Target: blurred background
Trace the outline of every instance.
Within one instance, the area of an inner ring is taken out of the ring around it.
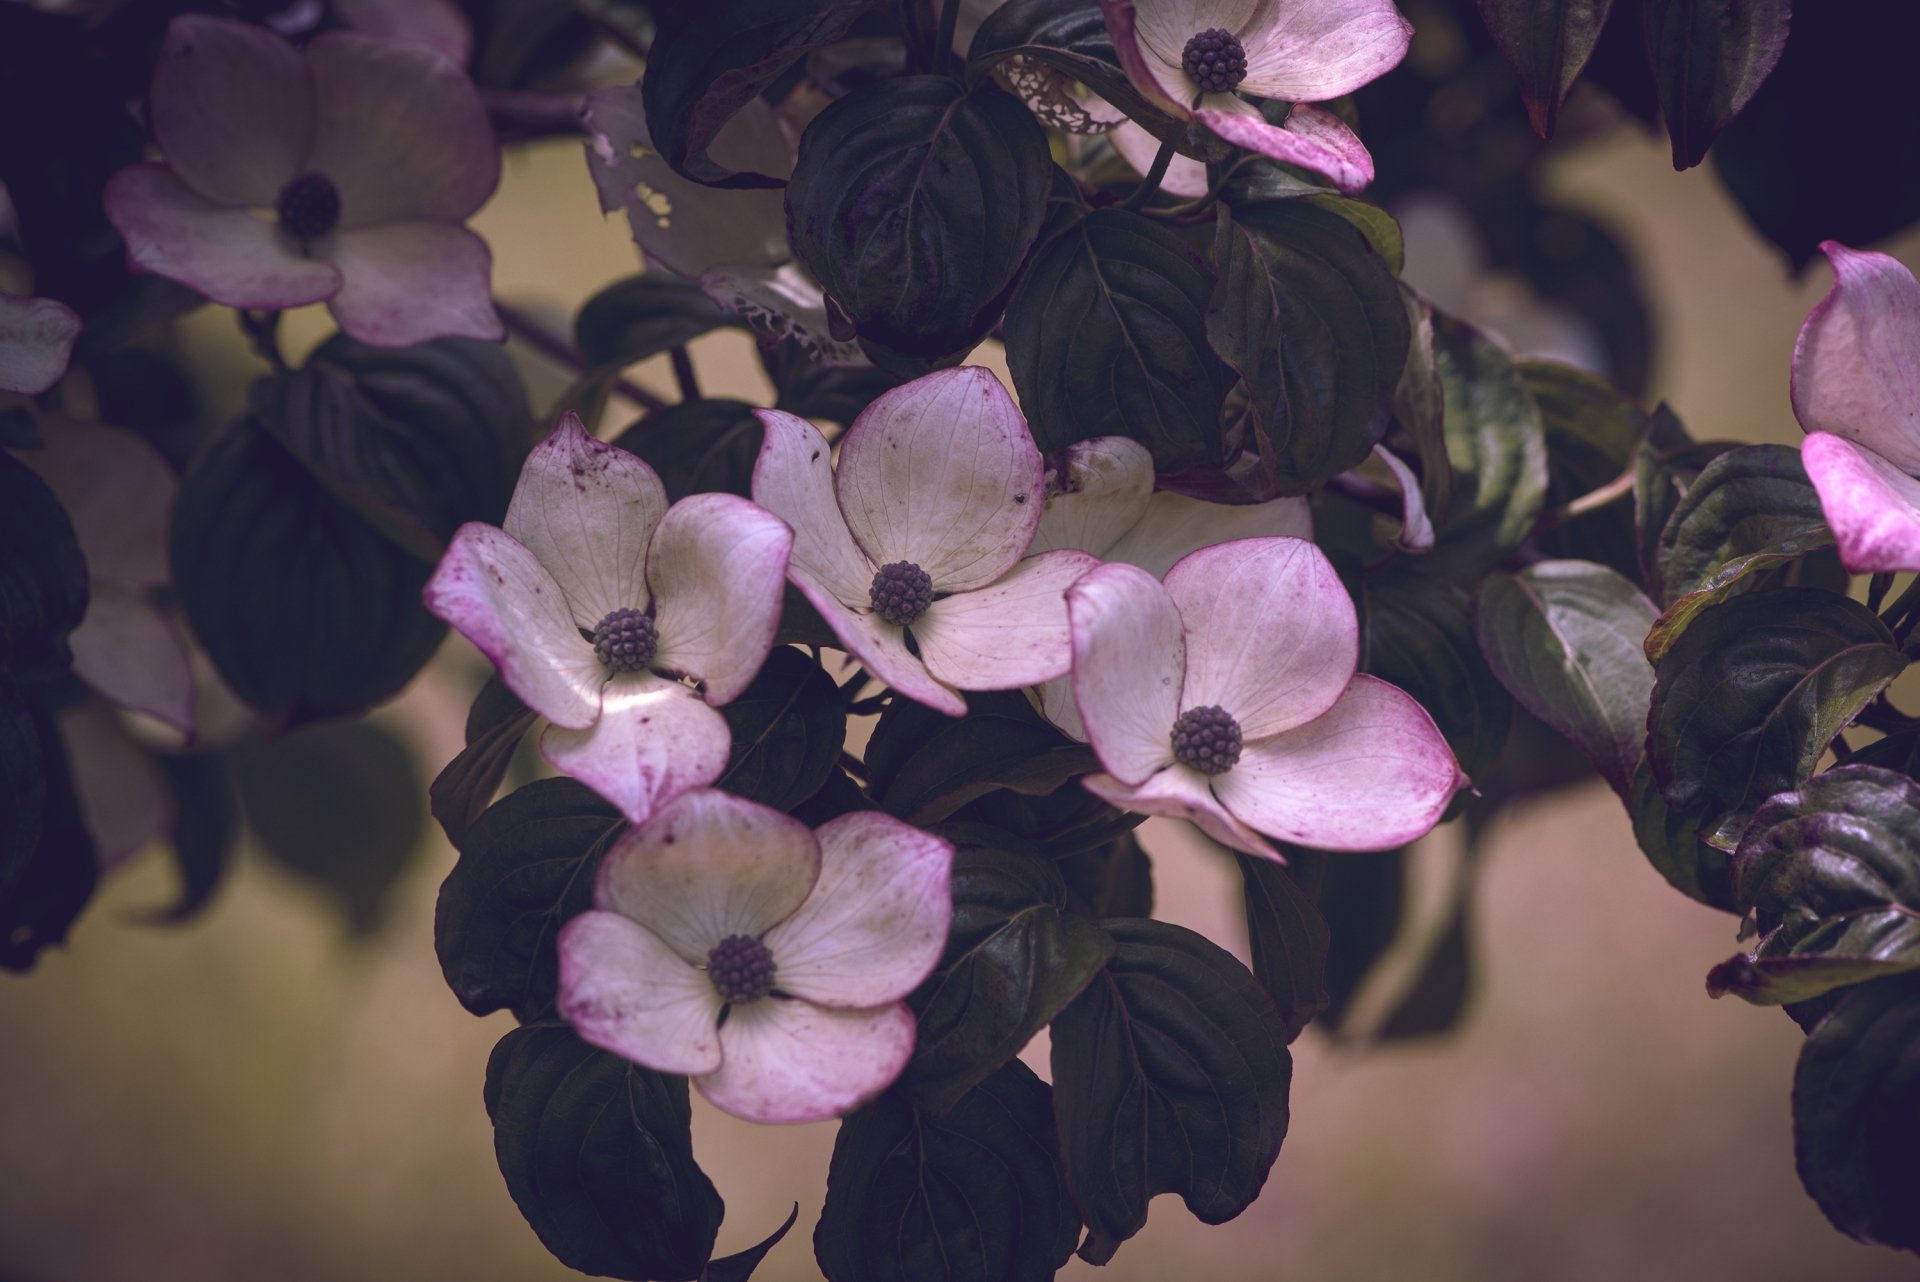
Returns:
[[[1829,1228],[1794,1176],[1787,1093],[1801,1035],[1783,1015],[1705,996],[1706,969],[1735,950],[1734,920],[1683,899],[1642,860],[1617,800],[1597,782],[1508,809],[1494,826],[1471,927],[1480,968],[1467,1019],[1452,1034],[1409,1046],[1338,1045],[1311,1030],[1296,1045],[1292,1130],[1260,1201],[1231,1225],[1203,1227],[1168,1197],[1104,1277],[1498,1280],[1892,1279],[1920,1274],[1909,1257],[1852,1243]],[[564,1279],[513,1207],[494,1163],[480,1086],[488,1052],[511,1020],[469,1018],[446,989],[432,951],[433,898],[454,854],[430,824],[420,845],[365,899],[334,899],[248,849],[204,915],[182,930],[146,921],[176,896],[171,865],[150,850],[116,873],[70,938],[29,976],[0,976],[0,1276],[4,1282],[449,1281]],[[1823,262],[1794,279],[1704,169],[1674,173],[1664,139],[1629,125],[1557,150],[1536,178],[1548,199],[1608,227],[1636,263],[1654,326],[1644,402],[1669,401],[1698,439],[1796,442],[1786,382],[1795,332],[1829,282]],[[624,221],[600,216],[575,142],[512,150],[501,191],[474,224],[494,247],[496,293],[563,333],[578,301],[636,267]],[[695,1096],[695,1151],[729,1204],[720,1253],[759,1241],[797,1201],[801,1220],[756,1275],[771,1282],[817,1277],[809,1246],[835,1127],[758,1128],[715,1112]],[[1442,200],[1404,203],[1411,281],[1529,350],[1614,365],[1592,337],[1531,297]],[[406,747],[417,789],[454,754],[484,665],[456,636],[432,667],[374,720]],[[1169,822],[1142,829],[1156,866],[1160,913],[1246,955],[1233,865]],[[210,364],[201,383],[240,395],[253,370],[230,314],[210,307],[189,318],[180,351]],[[731,333],[701,339],[693,355],[706,392],[762,402],[768,389],[747,337]],[[1413,914],[1434,897],[1454,834],[1441,831],[1414,862]],[[557,398],[566,374],[515,346],[537,406]],[[321,313],[289,317],[292,355],[326,332]],[[665,358],[635,369],[634,379],[671,396]],[[1920,268],[1920,236],[1880,246]],[[1062,1277],[1096,1276],[1076,1260]]]

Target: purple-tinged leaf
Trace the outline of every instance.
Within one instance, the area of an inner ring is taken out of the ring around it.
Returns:
[[[1504,59],[1514,68],[1533,128],[1543,139],[1552,135],[1560,107],[1592,53],[1612,7],[1612,0],[1477,0],[1480,13]]]
[[[1791,8],[1790,0],[1644,0],[1643,14],[1647,47],[1670,137],[1675,170],[1697,166],[1720,131],[1745,107],[1778,61],[1786,45]]]

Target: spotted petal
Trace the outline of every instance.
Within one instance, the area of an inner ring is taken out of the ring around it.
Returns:
[[[691,496],[672,507],[658,525],[648,551],[648,577],[655,601],[658,644],[653,665],[665,671],[692,675],[703,684],[708,703],[721,706],[736,697],[754,678],[770,651],[778,625],[793,533],[783,521],[755,504],[734,495],[711,493]]]
[[[551,765],[587,785],[616,806],[633,823],[644,823],[659,807],[684,792],[715,782],[726,767],[732,741],[727,722],[688,687],[646,672],[616,675],[604,687],[599,719],[583,730],[552,726],[541,736],[541,751]]]
[[[842,816],[819,828],[820,878],[801,909],[766,933],[765,940],[775,959],[778,990],[823,1005],[850,1008],[875,1006],[903,999],[932,971],[944,950],[952,915],[950,880],[954,849],[948,842],[879,812],[863,811]]]
[[[556,1007],[584,1041],[660,1072],[687,1074],[710,1072],[722,1062],[718,1025],[723,1002],[708,979],[647,929],[619,913],[590,910],[571,919],[558,934],[560,977]]]
[[[817,592],[847,608],[867,605],[875,567],[857,547],[835,494],[831,448],[813,424],[781,410],[756,410],[763,427],[763,442],[755,467],[751,488],[754,501],[787,523],[795,533],[788,570],[794,582],[814,600]]]
[[[1172,762],[1171,733],[1178,715],[1186,658],[1183,620],[1167,590],[1149,573],[1134,566],[1110,563],[1082,577],[1066,595],[1072,635],[1072,687],[1080,725],[1102,763],[1123,787],[1140,785]]]
[[[936,601],[911,627],[927,669],[937,680],[962,690],[1014,689],[1065,675],[1071,662],[1065,594],[1074,581],[1101,563],[1085,552],[1062,549],[1026,558],[996,583]]]
[[[1335,115],[1306,103],[1295,104],[1282,125],[1272,125],[1253,104],[1229,94],[1208,94],[1194,113],[1196,120],[1222,139],[1259,154],[1327,176],[1344,194],[1358,193],[1371,183],[1375,173],[1371,155],[1356,135]]]
[[[1348,94],[1382,76],[1403,61],[1414,31],[1391,0],[1261,0],[1257,14],[1239,34],[1247,56],[1247,75],[1238,87],[1244,93],[1298,103],[1322,102]]]
[[[649,602],[645,573],[647,548],[667,508],[666,490],[651,467],[630,453],[592,438],[577,415],[568,411],[525,461],[504,521],[504,530],[529,548],[562,587],[574,624],[589,631],[616,608],[644,609]]]
[[[1465,781],[1446,742],[1423,707],[1398,688],[1370,676],[1357,676],[1335,705],[1318,719],[1261,742],[1247,744],[1237,765],[1213,781],[1217,796],[1240,820],[1280,839],[1329,850],[1379,850],[1403,845],[1429,832]]]
[[[1186,767],[1174,764],[1135,786],[1127,786],[1109,774],[1098,774],[1085,777],[1082,784],[1091,792],[1120,809],[1136,813],[1187,819],[1216,841],[1248,854],[1278,859],[1278,852],[1258,833],[1233,815],[1210,790],[1206,777]]]
[[[314,126],[312,81],[302,57],[288,42],[258,26],[197,14],[177,17],[168,27],[155,66],[149,101],[152,129],[171,170],[199,196],[220,206],[272,207],[283,185],[301,172]]]
[[[374,346],[410,346],[446,336],[495,341],[504,338],[504,327],[491,296],[491,254],[486,242],[465,227],[434,221],[410,221],[342,231],[317,243],[315,251],[339,268],[343,286],[328,306],[342,329],[352,337]]]
[[[1802,458],[1834,535],[1842,564],[1853,573],[1920,571],[1920,483],[1874,451],[1840,436],[1822,432],[1808,435],[1802,444]]]
[[[1909,476],[1920,475],[1920,282],[1898,261],[1884,254],[1857,251],[1828,240],[1821,245],[1833,265],[1836,280],[1828,294],[1808,317],[1800,332],[1792,360],[1792,400],[1802,428],[1809,433],[1829,433],[1868,448]]]
[[[689,963],[704,965],[712,949],[730,935],[761,936],[796,912],[814,888],[821,871],[821,844],[804,824],[777,811],[718,790],[702,788],[683,794],[660,809],[647,823],[627,831],[604,857],[595,887],[594,906],[623,915],[643,925]]]
[[[720,1033],[723,1063],[717,1071],[693,1079],[696,1088],[717,1107],[747,1120],[765,1123],[800,1123],[842,1116],[875,1097],[895,1080],[911,1057],[915,1038],[914,1018],[903,1004],[857,1010],[829,1009],[801,1000],[769,999],[734,1007]]]
[[[0,391],[37,395],[53,385],[65,372],[82,323],[74,310],[53,299],[20,298],[0,291]]]
[[[884,393],[859,414],[842,443],[836,486],[845,521],[856,542],[875,565],[907,560],[927,571],[937,594],[979,589],[1003,576],[1027,551],[1041,518],[1043,466],[1024,419],[1001,383],[983,367],[963,367],[932,373]]]

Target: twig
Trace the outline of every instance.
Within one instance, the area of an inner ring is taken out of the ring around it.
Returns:
[[[671,349],[670,357],[677,384],[683,401],[694,401],[702,399],[702,394],[695,370],[687,347],[683,344]]]
[[[1174,155],[1174,147],[1171,141],[1162,142],[1147,174],[1140,185],[1121,205],[1120,209],[1131,210],[1139,208],[1157,192]]]
[[[556,94],[482,87],[480,92],[498,133],[504,141],[521,142],[584,133],[581,119],[586,97],[575,94]]]
[[[579,372],[588,372],[595,369],[572,343],[548,330],[538,322],[517,308],[497,301],[495,306],[509,334],[558,365]],[[615,379],[612,386],[615,391],[650,411],[667,408],[667,402],[648,390],[626,379]]]

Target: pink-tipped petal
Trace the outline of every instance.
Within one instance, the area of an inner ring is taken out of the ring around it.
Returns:
[[[175,19],[167,29],[156,64],[150,93],[151,128],[169,166],[197,195],[222,206],[272,207],[283,186],[301,172],[313,133],[314,109],[310,76],[303,58],[288,42],[258,26],[191,13]]]
[[[1809,433],[1828,433],[1851,440],[1885,458],[1909,476],[1920,475],[1920,283],[1899,261],[1880,253],[1856,251],[1829,240],[1821,245],[1832,263],[1836,279],[1827,296],[1811,311],[1799,334],[1792,362],[1792,401],[1802,428]]]
[[[1181,69],[1185,42],[1206,27],[1190,23],[1191,16],[1178,0],[1138,3],[1134,0],[1098,0],[1119,62],[1130,83],[1150,103],[1178,119],[1185,119],[1199,94],[1198,85]]]
[[[1150,171],[1161,146],[1161,140],[1136,123],[1126,119],[1106,134],[1116,152],[1138,173],[1145,175]],[[1205,163],[1176,153],[1171,157],[1160,184],[1160,190],[1175,196],[1194,198],[1204,195],[1211,187]]]
[[[560,584],[575,625],[589,632],[615,608],[645,609],[649,603],[646,575],[647,548],[668,507],[665,488],[652,468],[631,453],[592,438],[576,413],[568,411],[525,461],[503,524],[506,532],[530,549]]]
[[[1845,568],[1854,573],[1920,571],[1920,482],[1872,450],[1832,433],[1812,433],[1802,443],[1803,463],[1815,488]]]
[[[1207,95],[1194,114],[1199,123],[1230,143],[1279,161],[1299,166],[1330,178],[1342,193],[1355,194],[1372,183],[1375,168],[1370,154],[1356,135],[1337,116],[1306,103],[1294,105],[1283,125],[1273,126],[1252,104],[1228,94]]]
[[[1042,518],[1029,550],[1032,554],[1059,548],[1077,549],[1101,557],[1140,521],[1152,496],[1154,473],[1150,452],[1141,444],[1127,437],[1109,436],[1082,441],[1066,447],[1058,468],[1049,470]]]
[[[343,23],[360,34],[439,55],[458,67],[465,67],[472,53],[472,31],[462,11],[450,0],[331,0],[332,11]]]
[[[708,702],[717,706],[731,701],[754,679],[771,649],[781,612],[793,532],[782,520],[755,504],[731,494],[707,493],[692,496],[673,506],[659,523],[647,553],[649,583],[656,605],[657,647],[653,666],[664,671],[688,674],[702,683]]]
[[[329,261],[301,256],[298,247],[274,225],[244,210],[213,204],[193,192],[164,165],[140,163],[118,171],[108,180],[103,197],[107,216],[126,242],[129,268],[175,280],[224,305],[249,309],[283,309],[324,301],[340,290],[341,275]]]
[[[95,846],[95,859],[104,874],[173,829],[178,810],[172,791],[154,756],[131,737],[122,719],[98,700],[82,700],[60,709],[55,721],[68,761],[84,827]]]
[[[775,957],[777,990],[824,1005],[845,1008],[871,1007],[903,999],[935,968],[945,947],[952,917],[951,872],[954,850],[948,842],[876,811],[860,811],[836,818],[817,830],[821,859],[818,883],[800,909],[767,933],[764,941]]]
[[[842,1010],[816,1006],[803,1000],[769,999],[734,1007],[720,1033],[723,1061],[718,1071],[694,1078],[694,1084],[712,1104],[738,1117],[761,1123],[802,1123],[842,1116],[875,1097],[896,1079],[912,1055],[916,1030],[912,1014],[902,1003],[868,1010]]]
[[[962,690],[1016,689],[1065,675],[1072,662],[1065,594],[1075,581],[1101,563],[1085,552],[1062,549],[1025,558],[996,583],[936,601],[911,627],[928,671],[938,680]]]
[[[781,410],[755,410],[763,426],[763,443],[754,471],[751,490],[754,501],[787,523],[795,533],[789,565],[795,582],[805,588],[804,579],[848,609],[868,605],[875,567],[857,547],[836,498],[831,448],[813,424]]]
[[[127,430],[47,413],[40,418],[42,445],[16,452],[50,487],[71,520],[91,577],[153,588],[170,582],[166,540],[179,480],[170,466],[145,438]]]
[[[464,337],[490,341],[501,341],[506,333],[491,296],[491,254],[486,242],[465,227],[443,222],[415,221],[345,230],[317,244],[315,249],[339,268],[343,286],[328,305],[340,327],[351,336],[373,346],[409,346],[444,337]]]
[[[1187,632],[1186,679],[1180,707],[1220,706],[1239,723],[1246,743],[1310,722],[1334,705],[1355,673],[1358,656],[1358,623],[1353,603],[1330,562],[1314,545],[1298,539],[1253,539],[1202,549],[1181,560],[1165,575],[1165,585],[1185,623]]]
[[[994,374],[977,366],[934,372],[880,395],[851,424],[841,448],[836,488],[849,531],[873,564],[910,561],[929,573],[935,592],[952,593],[982,587],[1003,576],[1027,551],[1040,520],[1044,495],[1042,460],[1017,406]]]
[[[75,674],[115,705],[150,715],[189,735],[193,732],[195,687],[187,639],[169,616],[147,599],[144,591],[118,581],[96,579],[91,583],[87,614],[70,636]]]
[[[80,317],[69,307],[52,299],[22,298],[0,291],[0,391],[36,395],[48,389],[64,374],[81,327]]]
[[[1255,18],[1239,34],[1245,48],[1248,70],[1238,89],[1254,95],[1294,102],[1322,102],[1347,94],[1391,71],[1406,55],[1414,30],[1391,0],[1262,0]]]
[[[587,911],[568,921],[558,934],[560,973],[556,1008],[584,1041],[660,1072],[687,1074],[711,1072],[723,1061],[717,1025],[723,1003],[712,983],[657,936],[625,916],[609,911]]]
[[[1088,775],[1082,781],[1085,787],[1111,805],[1135,813],[1187,819],[1216,841],[1248,854],[1277,859],[1280,855],[1265,838],[1230,813],[1215,796],[1204,776],[1182,765],[1173,765],[1155,774],[1138,786],[1127,786],[1109,774]]]
[[[324,32],[306,47],[307,64],[313,79],[315,107],[314,141],[305,168],[328,175],[341,197],[340,226],[349,229],[410,220],[461,222],[481,207],[499,183],[500,153],[486,108],[464,72],[442,57],[350,32]]]
[[[1155,492],[1139,522],[1105,553],[1105,559],[1134,565],[1162,578],[1173,565],[1194,551],[1221,543],[1250,538],[1283,537],[1312,539],[1312,520],[1308,501],[1300,496],[1283,497],[1256,504],[1236,505],[1211,502],[1168,491]]]
[[[849,653],[861,661],[869,674],[902,695],[950,716],[964,716],[967,706],[959,693],[932,675],[924,661],[907,649],[905,631],[869,611],[847,608],[807,577],[790,569],[789,577],[815,607]]]
[[[1134,566],[1110,562],[1075,583],[1067,595],[1072,640],[1071,686],[1081,728],[1105,767],[1123,787],[1141,785],[1173,761],[1171,733],[1178,715],[1186,660],[1184,624],[1174,602],[1153,575]]]
[[[1360,675],[1328,712],[1310,723],[1245,748],[1237,765],[1214,780],[1214,792],[1239,819],[1277,838],[1328,850],[1377,850],[1400,846],[1426,834],[1440,819],[1455,792],[1465,783],[1451,750],[1425,710],[1396,686]]]
[[[1418,479],[1407,464],[1384,445],[1375,445],[1373,454],[1392,474],[1402,496],[1402,516],[1401,529],[1393,544],[1404,551],[1419,554],[1431,551],[1435,543],[1435,530],[1425,508],[1423,493]]]
[[[503,681],[530,707],[558,726],[579,730],[592,726],[600,714],[601,687],[608,673],[574,623],[560,586],[530,550],[497,528],[471,522],[459,528],[423,594],[426,608],[471,640],[498,669]]]
[[[632,823],[644,823],[663,805],[682,793],[714,782],[725,769],[732,741],[727,722],[688,687],[645,672],[615,675],[604,688],[599,718],[584,730],[551,725],[539,741],[543,756],[557,769],[587,785],[616,806]]]
[[[796,912],[813,889],[822,869],[821,846],[806,825],[780,812],[715,789],[701,788],[683,794],[660,809],[646,824],[628,830],[603,858],[595,888],[595,906],[638,921],[690,964],[705,965],[712,948],[731,935],[761,936]]]

